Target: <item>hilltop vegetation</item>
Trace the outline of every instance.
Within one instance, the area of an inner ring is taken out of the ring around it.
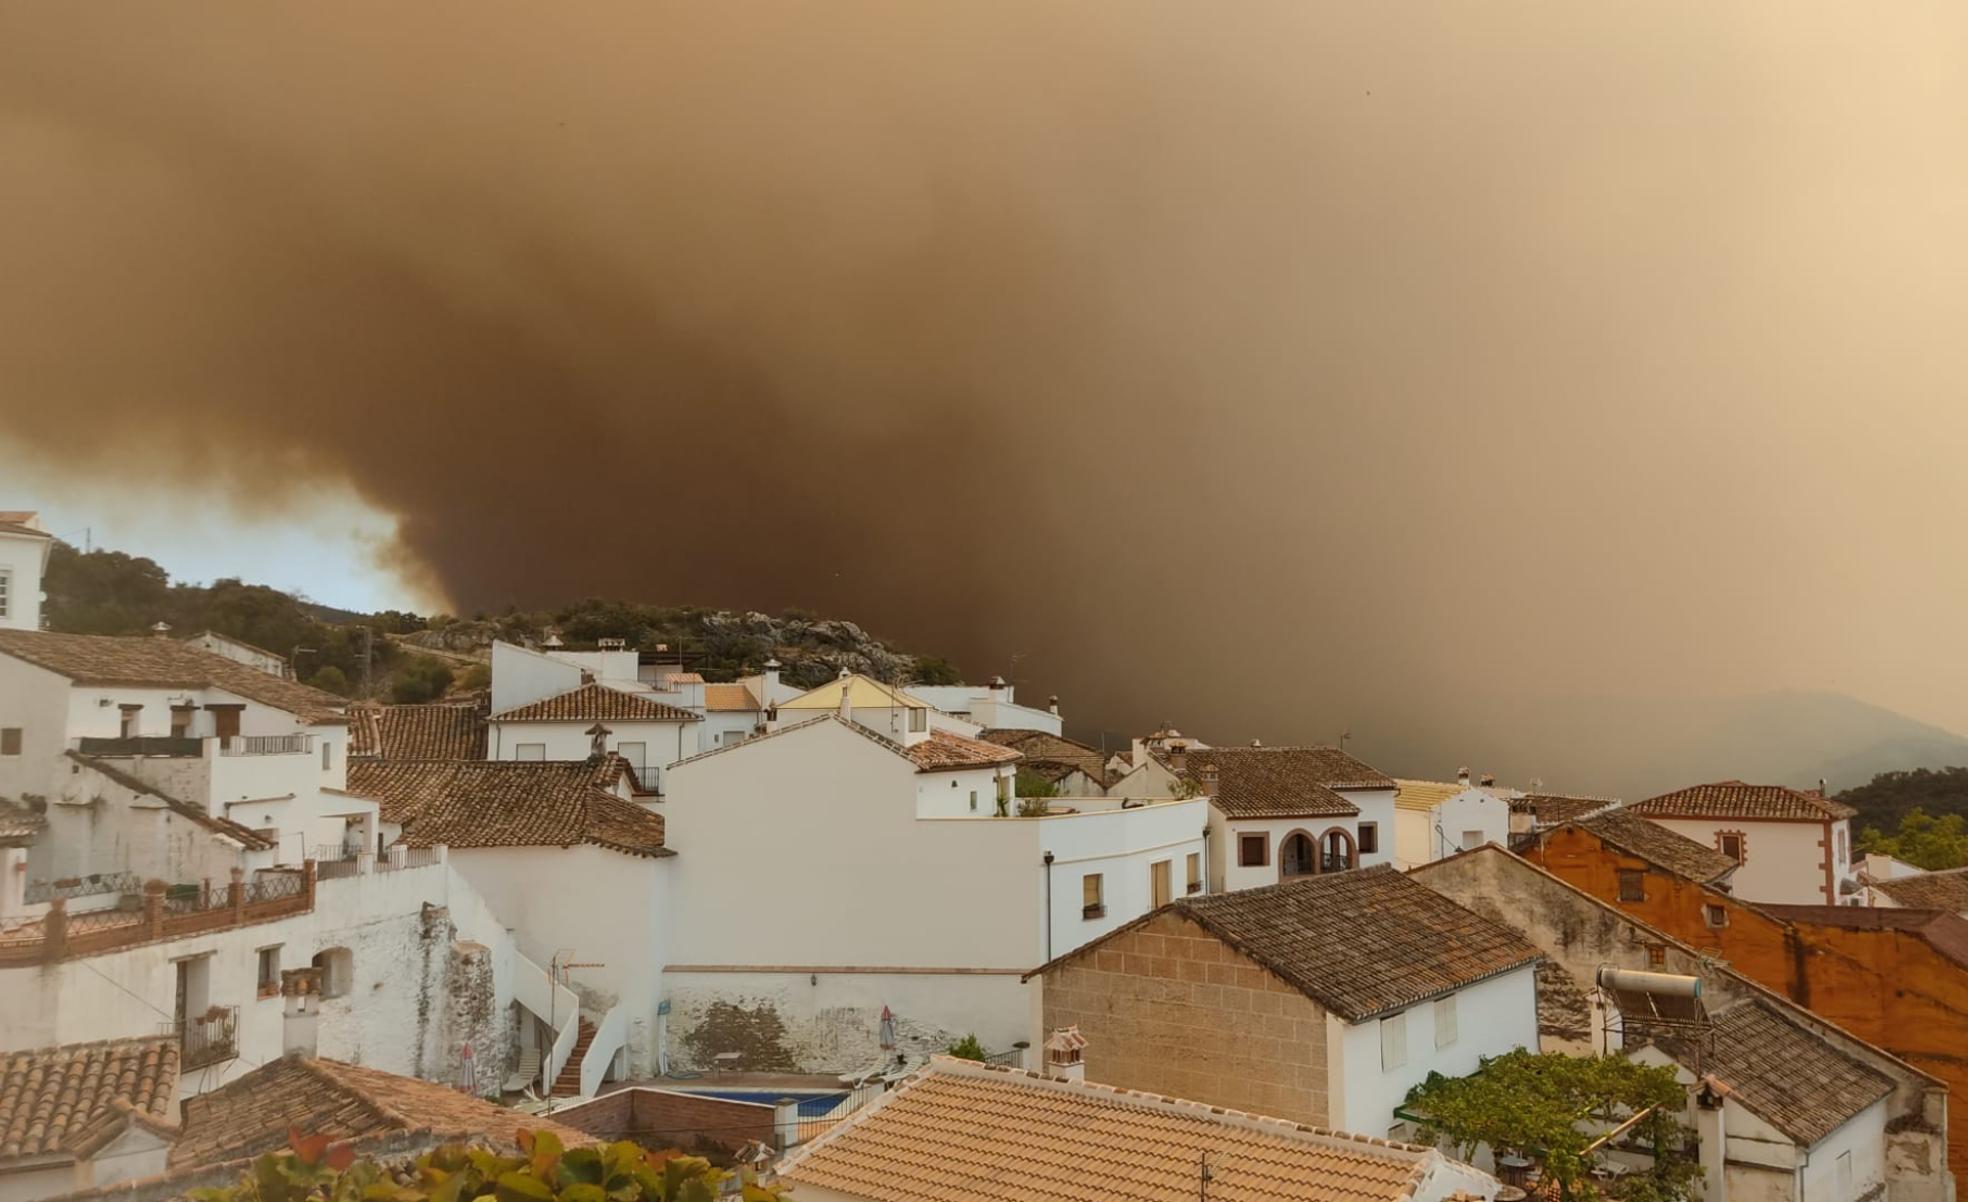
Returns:
[[[1860,850],[1890,855],[1931,871],[1968,866],[1968,766],[1883,772],[1866,784],[1837,795],[1839,800],[1859,811],[1852,825],[1860,831]]]
[[[273,588],[225,578],[208,585],[173,583],[164,567],[147,558],[99,548],[86,554],[58,541],[44,583],[48,628],[71,633],[143,635],[161,620],[179,637],[210,629],[290,658],[299,678],[342,695],[415,702],[485,686],[488,651],[495,638],[535,647],[554,633],[570,648],[592,647],[600,639],[619,638],[646,651],[664,643],[709,680],[724,681],[760,671],[768,658],[781,660],[783,679],[810,688],[846,668],[893,683],[955,683],[961,676],[948,660],[896,651],[855,624],[790,610],[778,616],[590,598],[553,610],[461,617],[389,611],[363,615],[326,608]]]

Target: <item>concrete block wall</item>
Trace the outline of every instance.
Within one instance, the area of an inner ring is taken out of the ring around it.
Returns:
[[[1087,1081],[1175,1096],[1318,1125],[1329,1124],[1327,1015],[1324,1009],[1194,923],[1168,913],[1046,973],[1041,1008],[1045,1031],[1076,1024],[1089,1042],[1084,1054]]]

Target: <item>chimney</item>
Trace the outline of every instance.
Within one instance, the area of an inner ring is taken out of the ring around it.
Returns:
[[[775,658],[769,658],[763,666],[762,687],[763,695],[758,699],[762,706],[771,706],[775,703],[780,680],[781,663]]]
[[[283,1001],[283,1055],[312,1057],[316,1054],[318,1043],[318,1027],[321,984],[321,968],[310,967],[281,970],[281,990]]]
[[[1087,1041],[1075,1025],[1056,1029],[1043,1045],[1047,1076],[1063,1080],[1085,1082],[1083,1054]]]
[[[1056,694],[1050,696],[1048,700],[1048,712],[1054,716],[1059,716],[1059,698]]]
[[[838,669],[837,676],[837,680],[847,680],[852,674],[847,667],[843,666]]]
[[[987,688],[994,693],[1002,691],[1007,688],[1007,683],[1001,675],[994,675],[988,683]]]
[[[851,720],[852,716],[851,695],[851,689],[847,683],[843,683],[838,706],[838,716],[844,720]]]
[[[1466,766],[1459,769],[1457,780],[1459,785],[1466,787],[1470,784],[1470,771]]]
[[[1494,774],[1486,774],[1481,775],[1480,783],[1484,788],[1494,787],[1496,783],[1496,779]]]
[[[1185,772],[1187,767],[1186,758],[1187,745],[1182,743],[1170,744],[1167,751],[1170,768],[1178,773]]]
[[[168,637],[172,629],[169,623],[159,620],[149,628],[155,637],[160,638],[164,638]]]
[[[1202,764],[1199,770],[1199,779],[1201,791],[1206,795],[1212,797],[1217,796],[1219,783],[1219,774],[1217,766],[1213,763]]]
[[[1252,738],[1250,745],[1253,748],[1260,748],[1263,746],[1260,738]]]

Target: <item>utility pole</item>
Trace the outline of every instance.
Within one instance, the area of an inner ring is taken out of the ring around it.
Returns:
[[[365,624],[361,627],[363,638],[361,682],[361,693],[364,698],[372,697],[371,667],[373,644],[373,628]]]

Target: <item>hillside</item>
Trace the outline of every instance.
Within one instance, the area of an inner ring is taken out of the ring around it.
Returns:
[[[551,634],[577,649],[610,637],[647,650],[664,643],[709,680],[720,681],[759,671],[767,659],[778,658],[784,679],[799,685],[818,685],[845,668],[896,683],[952,683],[960,677],[948,660],[898,651],[853,623],[792,611],[777,615],[590,599],[547,611],[466,618],[389,611],[365,615],[327,608],[265,586],[225,578],[206,586],[173,583],[165,569],[150,559],[101,548],[85,554],[64,543],[56,543],[44,582],[49,629],[66,632],[129,635],[147,633],[160,620],[181,636],[210,629],[289,657],[301,678],[341,694],[413,702],[484,684],[482,666],[494,638],[536,647]]]

